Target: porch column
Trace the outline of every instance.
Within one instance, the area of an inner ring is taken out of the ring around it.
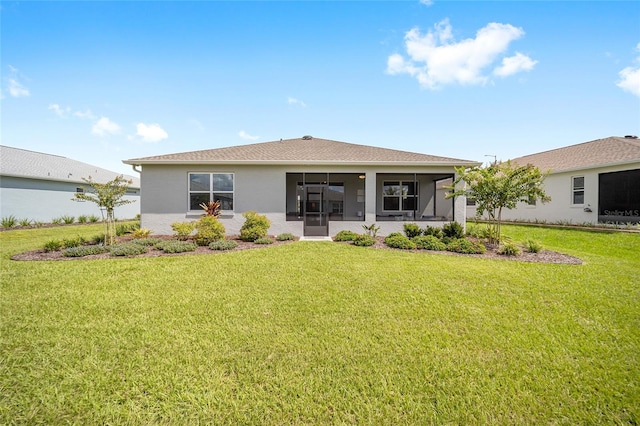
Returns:
[[[365,223],[372,223],[376,222],[376,207],[377,203],[376,194],[376,173],[368,170],[365,174]]]

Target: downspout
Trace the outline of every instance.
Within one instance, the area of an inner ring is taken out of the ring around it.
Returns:
[[[141,165],[133,164],[132,167],[133,170],[139,174],[141,173],[141,170],[140,170],[135,167],[139,167]]]

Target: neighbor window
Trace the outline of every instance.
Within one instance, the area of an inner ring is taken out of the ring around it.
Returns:
[[[211,201],[220,201],[220,208],[224,211],[233,211],[234,187],[234,173],[189,173],[189,210],[201,210],[200,204]]]
[[[416,201],[417,195],[417,182],[413,181],[385,181],[383,184],[383,210],[388,211],[413,211],[417,205]]]
[[[584,204],[584,191],[585,187],[584,182],[584,176],[577,176],[572,178],[572,205],[580,205]]]

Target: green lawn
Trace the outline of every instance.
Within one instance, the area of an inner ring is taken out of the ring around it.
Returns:
[[[637,424],[640,420],[640,235],[506,226],[503,231],[517,242],[533,237],[546,247],[582,258],[584,265],[551,265],[372,249],[334,243],[300,242],[257,250],[180,257],[32,262],[9,261],[10,254],[42,246],[48,239],[100,234],[101,225],[0,232],[0,424],[327,424],[340,423],[391,424]]]

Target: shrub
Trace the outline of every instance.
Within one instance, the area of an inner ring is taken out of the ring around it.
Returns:
[[[82,237],[78,236],[75,238],[68,238],[70,239],[64,238],[62,241],[64,248],[70,248],[77,247],[82,245],[87,241]]]
[[[194,237],[196,243],[201,246],[205,246],[215,241],[224,239],[225,233],[225,226],[214,216],[204,216],[196,222],[195,227],[197,231]]]
[[[97,216],[92,214],[88,218],[89,222],[94,223],[98,222],[101,219]]]
[[[212,250],[231,250],[237,247],[238,245],[237,241],[231,240],[219,240],[213,242],[209,244],[209,248]]]
[[[105,236],[104,234],[100,234],[92,237],[89,241],[94,244],[104,244],[105,240]]]
[[[11,215],[10,216],[4,217],[1,220],[2,227],[7,228],[11,228],[15,226],[17,222],[17,218],[15,216]]]
[[[174,236],[179,240],[187,240],[195,228],[196,223],[192,222],[175,222],[171,224],[171,227],[174,232]]]
[[[413,238],[412,240],[416,245],[418,249],[428,250],[443,251],[447,248],[446,244],[436,237],[432,235],[425,235],[419,236]]]
[[[364,234],[358,234],[353,240],[353,244],[357,246],[370,246],[374,245],[376,241],[374,237],[370,235]]]
[[[515,245],[511,243],[508,243],[503,245],[498,249],[497,253],[502,255],[511,256],[517,256],[521,254],[521,250]]]
[[[63,249],[64,247],[64,243],[60,240],[49,240],[44,244],[43,248],[45,252],[59,251]]]
[[[101,245],[88,245],[86,246],[81,246],[68,248],[63,251],[63,256],[68,257],[81,257],[105,253],[109,251],[108,247]]]
[[[534,240],[529,239],[529,240],[523,242],[523,244],[526,250],[527,251],[531,253],[539,253],[543,249],[542,245],[538,242]]]
[[[358,234],[352,231],[348,230],[341,230],[343,231],[339,231],[333,239],[335,240],[333,241],[353,241],[355,237],[357,237]]]
[[[467,224],[467,230],[466,234],[469,236],[480,239],[488,239],[491,235],[490,229],[488,227],[474,224]]]
[[[32,223],[32,221],[31,220],[27,218],[24,218],[19,221],[19,225],[22,227],[29,227]]]
[[[478,242],[474,242],[464,238],[455,239],[447,244],[447,250],[453,252],[467,254],[482,254],[486,252],[486,249],[483,243]]]
[[[423,231],[423,235],[428,236],[433,236],[441,240],[444,236],[444,234],[442,228],[427,226]]]
[[[75,222],[75,216],[65,215],[60,218],[65,224],[71,224]]]
[[[87,223],[88,219],[89,218],[85,215],[81,215],[79,216],[78,217],[78,223],[83,223],[81,224]]]
[[[150,234],[151,236],[151,230],[144,228],[141,228],[133,230],[132,235],[134,239],[147,238]]]
[[[271,238],[267,237],[262,237],[255,240],[254,241],[255,244],[271,244],[274,242]]]
[[[167,253],[178,253],[195,251],[197,247],[196,243],[185,241],[168,240],[156,244],[155,247]]]
[[[131,233],[140,228],[140,224],[138,223],[133,223],[129,224],[117,224],[116,227],[116,235],[118,236],[122,236]]]
[[[457,222],[451,222],[444,225],[442,229],[444,236],[454,239],[460,239],[464,238],[464,231],[462,226]]]
[[[162,243],[163,241],[165,241],[160,238],[143,238],[139,239],[135,239],[129,242],[129,243],[133,244],[137,244],[143,246],[155,246]]]
[[[144,245],[132,242],[124,243],[116,244],[110,246],[109,251],[112,256],[133,256],[146,253],[148,252],[148,247]]]
[[[53,218],[51,222],[52,224],[56,225],[61,224],[63,223],[63,219],[59,217],[55,218]]]
[[[295,237],[293,234],[289,233],[283,233],[281,234],[280,234],[275,238],[279,241],[290,241],[295,239]]]
[[[366,225],[362,225],[362,226],[366,233],[368,235],[375,238],[377,236],[377,232],[380,230],[380,226],[376,226],[376,224],[374,223],[368,226]]]
[[[265,237],[270,226],[271,222],[268,218],[253,211],[249,211],[242,213],[246,220],[240,230],[240,239],[244,241],[254,241],[260,238]]]
[[[391,236],[387,236],[384,241],[387,246],[394,248],[406,250],[411,250],[416,249],[416,244],[410,240],[407,236],[401,235],[395,235]]]
[[[403,226],[406,237],[410,239],[414,237],[418,236],[422,234],[422,231],[419,226],[415,223],[405,223]]]

